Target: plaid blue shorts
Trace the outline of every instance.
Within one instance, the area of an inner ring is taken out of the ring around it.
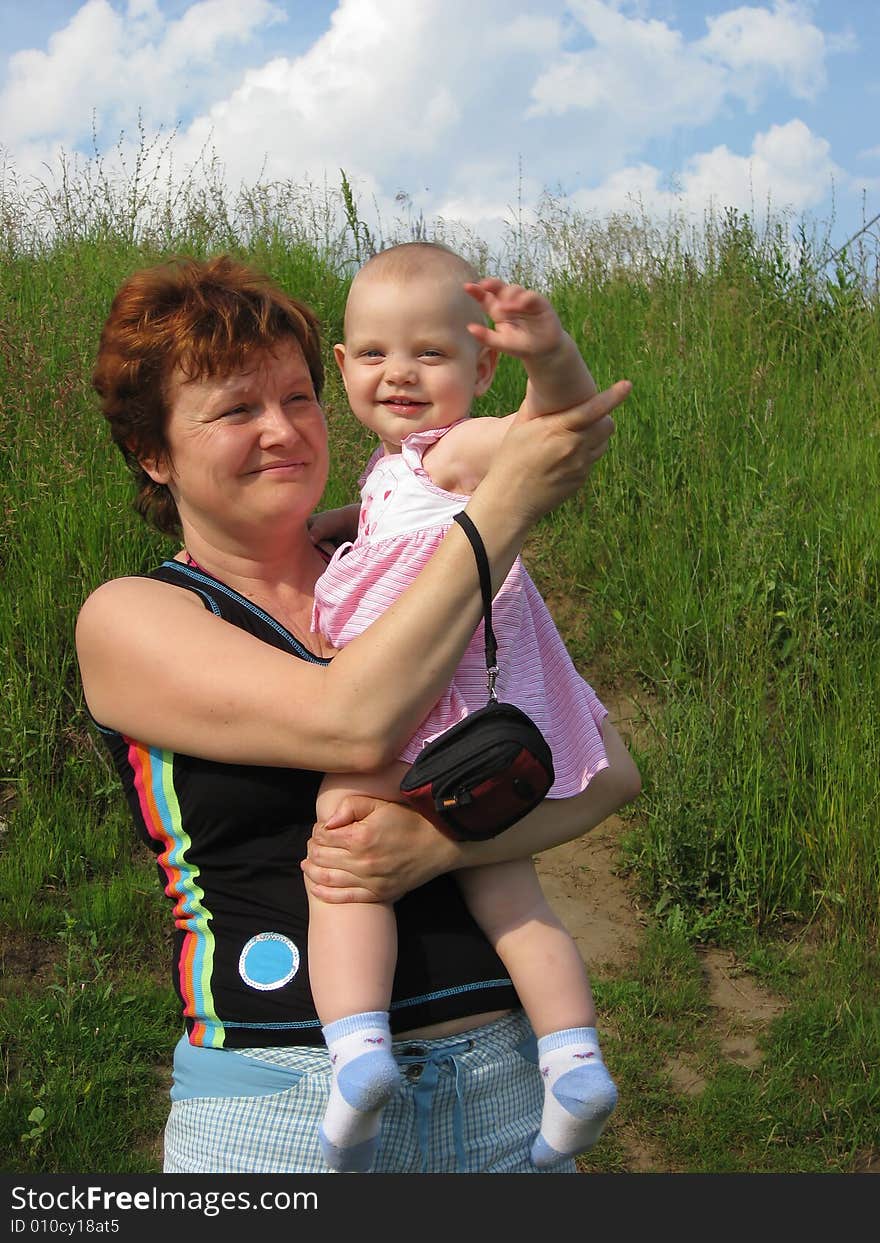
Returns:
[[[375,1173],[538,1173],[529,1157],[530,1144],[540,1124],[544,1085],[537,1064],[535,1039],[527,1019],[521,1011],[452,1037],[394,1042],[393,1049],[402,1073],[402,1088],[384,1109]],[[331,1076],[326,1049],[297,1047],[227,1051],[192,1048],[184,1037],[176,1050],[172,1106],[165,1133],[165,1173],[326,1173],[317,1133],[328,1099]],[[573,1160],[554,1167],[553,1173],[575,1173]]]

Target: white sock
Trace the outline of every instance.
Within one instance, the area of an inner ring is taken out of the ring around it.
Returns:
[[[319,1134],[325,1159],[333,1171],[368,1172],[376,1155],[382,1109],[399,1085],[400,1074],[391,1052],[391,1037],[387,1013],[379,1011],[353,1015],[329,1024],[322,1029],[331,1059],[332,1077],[330,1096]]]
[[[609,1116],[617,1103],[617,1089],[603,1062],[595,1028],[573,1028],[553,1033],[538,1040],[539,1063],[545,1086],[545,1098],[540,1132],[533,1142],[531,1156],[536,1168],[546,1168],[562,1160],[586,1151],[596,1143]]]

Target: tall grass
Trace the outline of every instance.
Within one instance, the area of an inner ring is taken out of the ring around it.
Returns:
[[[557,300],[574,324],[589,325],[583,342],[606,378],[624,368],[634,381],[636,398],[621,416],[614,466],[598,475],[599,504],[585,509],[579,537],[564,515],[574,573],[592,600],[592,647],[627,652],[626,664],[661,699],[661,743],[648,758],[647,821],[632,843],[635,856],[659,902],[691,925],[710,928],[732,910],[759,922],[821,914],[829,925],[877,933],[880,892],[877,762],[880,650],[876,504],[880,460],[877,359],[880,342],[877,289],[844,263],[828,279],[803,251],[793,265],[779,235],[759,239],[747,221],[731,214],[704,235],[698,255],[643,257],[640,265],[610,272],[592,259],[557,276]]]
[[[645,791],[630,827],[628,856],[658,915],[700,937],[737,925],[812,920],[826,932],[874,940],[880,925],[877,778],[880,756],[880,622],[878,618],[879,329],[876,255],[869,249],[840,257],[830,273],[819,245],[773,221],[761,232],[735,213],[660,229],[636,215],[596,221],[548,199],[530,232],[518,224],[500,248],[417,221],[418,235],[438,233],[476,255],[484,267],[545,286],[602,384],[626,374],[636,385],[592,486],[545,522],[529,553],[540,585],[569,599],[567,637],[583,672],[606,694],[621,684],[650,710],[650,727],[638,736]],[[231,251],[252,260],[317,308],[331,342],[339,338],[346,287],[364,240],[351,191],[273,183],[229,194],[216,177],[159,185],[145,158],[120,182],[98,160],[64,167],[54,183],[21,187],[8,169],[0,201],[0,391],[3,692],[0,888],[6,926],[22,937],[53,937],[71,912],[81,933],[133,945],[148,927],[161,939],[158,903],[129,833],[116,784],[86,721],[71,645],[76,612],[87,592],[107,577],[146,569],[169,550],[131,514],[127,479],[96,412],[88,378],[100,327],[116,286],[133,269],[167,254]],[[368,449],[329,366],[327,406],[336,465],[325,502],[349,500]],[[506,359],[482,412],[514,409],[522,390],[521,371]]]

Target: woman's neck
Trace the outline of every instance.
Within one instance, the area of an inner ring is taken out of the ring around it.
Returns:
[[[183,522],[184,551],[204,570],[246,596],[250,587],[261,587],[269,590],[281,587],[310,591],[323,564],[311,540],[304,524],[293,531],[274,531],[257,540],[223,532],[215,532],[198,525]]]
[[[176,559],[190,562],[252,601],[292,632],[303,644],[316,654],[329,655],[333,649],[324,650],[319,635],[309,632],[315,583],[326,565],[326,559],[313,545],[304,526],[294,538],[265,540],[260,548],[253,545],[244,547],[232,540],[221,540],[184,524],[185,547]]]

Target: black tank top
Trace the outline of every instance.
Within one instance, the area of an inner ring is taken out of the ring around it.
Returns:
[[[181,1001],[190,1042],[197,1046],[232,1048],[322,1044],[322,1037],[309,986],[307,952],[308,905],[300,866],[315,818],[315,801],[322,774],[311,771],[221,763],[144,745],[97,723],[119,774],[139,834],[156,855],[160,881],[173,907],[172,981]],[[403,897],[396,905],[399,950],[390,1011],[393,1032],[519,1005],[505,968],[469,914],[451,877],[441,877]],[[270,615],[202,570],[168,560],[149,576],[194,592],[215,615],[297,658],[325,665]]]

